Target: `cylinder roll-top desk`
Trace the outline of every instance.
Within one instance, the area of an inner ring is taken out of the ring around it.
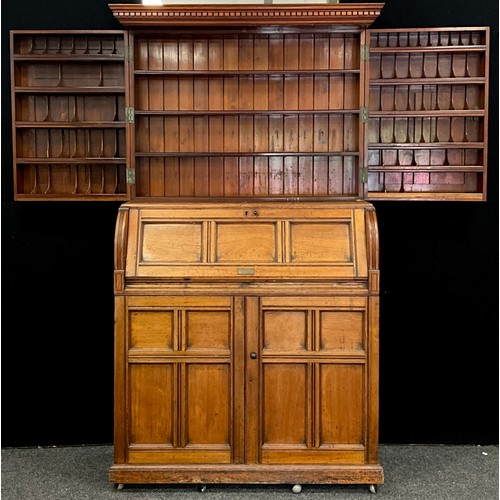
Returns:
[[[372,200],[482,201],[486,196],[489,31],[487,27],[370,29],[384,4],[360,4],[152,6],[109,4],[123,30],[11,31],[12,108],[14,147],[14,194],[16,200],[121,201],[115,233],[115,352],[114,461],[109,470],[109,480],[121,486],[127,483],[309,483],[378,485],[384,481],[378,454],[379,285],[377,220]]]

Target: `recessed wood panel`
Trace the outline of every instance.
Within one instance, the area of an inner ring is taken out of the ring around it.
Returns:
[[[363,383],[363,365],[320,364],[320,430],[320,445],[351,444],[363,444],[363,400],[364,396]]]
[[[190,351],[205,350],[229,350],[230,344],[230,326],[231,316],[229,311],[186,311],[186,350]]]
[[[307,389],[308,385],[307,374],[307,364],[270,364],[263,365],[263,416],[262,439],[263,445],[298,445],[305,446],[307,437]]]
[[[277,223],[217,223],[215,232],[216,236],[215,249],[215,257],[214,261],[219,263],[240,262],[257,262],[261,263],[266,262],[277,262],[278,258]]]
[[[194,222],[186,223],[143,223],[141,255],[141,261],[147,263],[161,262],[162,263],[194,263],[203,261],[203,231],[202,224]]]
[[[364,334],[365,328],[364,321],[364,313],[356,311],[320,311],[320,349],[324,351],[341,349],[342,350],[364,350]]]
[[[264,311],[263,318],[263,347],[265,351],[289,351],[289,352],[306,350],[308,339],[308,311]]]
[[[146,349],[148,348],[173,350],[173,311],[132,311],[129,316],[130,326],[130,348],[135,349]]]
[[[186,368],[186,413],[185,417],[186,431],[186,446],[205,445],[229,445],[230,441],[231,393],[230,370],[229,364],[188,364]]]
[[[173,365],[161,364],[132,364],[129,369],[129,436],[130,444],[155,444],[172,445],[174,415],[173,414],[174,389],[173,374],[174,370]]]
[[[351,227],[349,223],[336,223],[308,222],[298,223],[290,223],[290,261],[294,263],[311,263],[344,262],[352,262],[353,259],[351,245]]]

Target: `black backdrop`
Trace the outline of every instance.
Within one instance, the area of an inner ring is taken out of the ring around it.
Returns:
[[[498,0],[388,0],[373,28],[416,27],[491,26],[491,70],[488,202],[377,202],[381,252],[381,295],[380,442],[385,443],[432,443],[487,444],[498,443],[498,43]],[[12,29],[121,29],[104,0],[7,0],[2,3],[2,155],[2,336],[1,422],[2,446],[19,446],[112,443],[113,419],[113,241],[118,202],[13,202],[8,31]]]

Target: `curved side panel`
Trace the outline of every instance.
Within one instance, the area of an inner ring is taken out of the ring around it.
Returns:
[[[370,293],[375,294],[379,294],[379,240],[377,219],[375,209],[371,208],[366,211],[366,225],[367,245],[368,275],[368,285]]]
[[[116,292],[124,290],[124,273],[126,261],[129,212],[128,208],[120,207],[118,214],[115,228],[114,251],[114,287]]]

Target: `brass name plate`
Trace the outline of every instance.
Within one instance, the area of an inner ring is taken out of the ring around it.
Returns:
[[[238,268],[237,270],[237,274],[240,275],[254,275],[255,273],[255,269],[251,268]]]

